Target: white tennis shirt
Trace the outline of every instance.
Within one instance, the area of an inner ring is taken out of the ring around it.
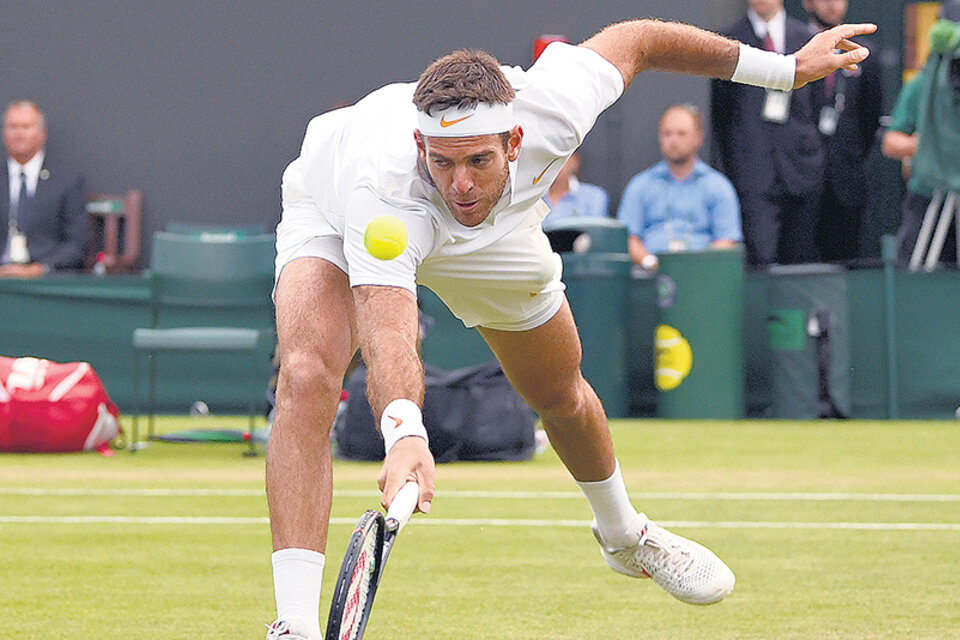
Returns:
[[[413,133],[417,126],[417,112],[412,100],[415,83],[390,84],[368,95],[355,104],[315,117],[308,125],[299,157],[287,167],[283,180],[283,217],[278,230],[278,251],[314,237],[331,236],[343,238],[343,250],[351,286],[367,284],[399,286],[415,292],[417,267],[432,256],[459,256],[489,247],[521,224],[546,191],[571,153],[579,146],[601,112],[614,103],[624,91],[623,77],[615,66],[592,50],[559,42],[550,44],[529,70],[507,66],[502,69],[515,91],[514,116],[524,133],[519,158],[510,164],[510,177],[506,191],[487,219],[476,227],[465,227],[456,221],[432,184],[418,169],[418,155]],[[409,234],[409,248],[394,260],[380,262],[363,249],[362,237],[367,221],[382,214],[396,215],[406,224]]]

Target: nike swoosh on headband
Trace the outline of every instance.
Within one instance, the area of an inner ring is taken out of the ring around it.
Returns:
[[[472,115],[468,115],[454,120],[448,121],[445,118],[445,116],[441,117],[440,126],[446,128],[473,117]]]

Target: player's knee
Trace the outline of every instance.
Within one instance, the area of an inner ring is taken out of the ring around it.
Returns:
[[[578,376],[577,380],[557,388],[537,399],[532,407],[544,421],[561,420],[568,420],[577,416],[587,409],[589,387],[582,377]]]
[[[346,364],[339,364],[313,354],[294,351],[283,354],[281,360],[278,387],[278,392],[295,399],[302,399],[306,397],[325,397],[331,394],[339,393],[342,385]]]

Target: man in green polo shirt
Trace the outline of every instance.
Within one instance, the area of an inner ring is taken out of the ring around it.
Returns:
[[[883,152],[886,156],[904,161],[910,168],[908,192],[903,205],[903,215],[897,239],[897,263],[903,267],[909,263],[925,213],[935,193],[960,192],[960,0],[953,0],[944,4],[940,20],[931,31],[931,56],[923,70],[913,79],[902,87],[892,114],[892,121],[883,138]],[[948,233],[940,258],[944,262],[956,262],[956,233]]]

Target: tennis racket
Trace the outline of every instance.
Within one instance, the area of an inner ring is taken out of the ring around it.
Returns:
[[[376,510],[368,510],[361,517],[352,535],[338,576],[329,614],[325,640],[361,640],[371,611],[374,598],[386,562],[398,533],[410,518],[417,505],[419,494],[418,484],[411,481],[404,485],[397,494],[385,516]]]

